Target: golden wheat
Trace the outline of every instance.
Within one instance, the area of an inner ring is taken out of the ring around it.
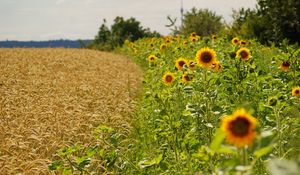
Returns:
[[[76,143],[89,144],[94,141],[91,135],[92,129],[101,124],[108,124],[114,127],[123,127],[125,132],[128,128],[130,119],[127,114],[132,110],[133,98],[136,94],[138,86],[140,82],[141,72],[137,66],[122,56],[97,51],[80,49],[0,49],[0,170],[1,174],[49,174],[47,167],[50,160],[55,151],[63,146],[68,146]]]

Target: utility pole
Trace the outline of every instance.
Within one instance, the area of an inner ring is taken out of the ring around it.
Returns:
[[[181,0],[181,10],[180,8],[181,16],[181,28],[183,24],[183,11],[184,13],[183,6],[183,0]]]

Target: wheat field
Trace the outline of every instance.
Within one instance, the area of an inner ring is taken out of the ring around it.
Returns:
[[[47,167],[56,151],[63,146],[69,146],[76,143],[89,144],[95,141],[91,135],[92,130],[100,124],[107,124],[114,127],[122,128],[125,133],[129,128],[130,119],[129,114],[133,109],[133,103],[140,85],[142,71],[136,65],[127,59],[119,55],[90,50],[80,49],[53,49],[49,48],[43,49],[25,49],[17,48],[15,49],[0,49],[0,170],[1,174],[50,174]]]

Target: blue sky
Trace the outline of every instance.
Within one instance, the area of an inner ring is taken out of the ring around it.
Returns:
[[[171,32],[165,26],[168,22],[167,15],[180,18],[180,8],[181,0],[0,0],[0,40],[33,40],[64,39],[92,39],[96,34],[105,17],[109,26],[116,16],[122,16],[126,18],[134,17],[141,22],[142,26],[155,30],[165,35]],[[238,9],[242,7],[247,7],[254,8],[257,0],[183,0],[183,6],[185,11],[189,10],[193,7],[200,8],[208,8],[223,16],[225,21],[230,22],[231,19],[232,9]]]

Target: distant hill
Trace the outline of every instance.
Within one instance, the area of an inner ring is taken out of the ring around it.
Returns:
[[[84,46],[92,42],[92,40],[64,40],[60,39],[62,40],[58,40],[40,41],[8,41],[10,40],[4,41],[0,41],[0,48],[13,48],[17,47],[26,48],[42,48],[49,47],[53,48],[57,47],[72,48],[79,48]]]

